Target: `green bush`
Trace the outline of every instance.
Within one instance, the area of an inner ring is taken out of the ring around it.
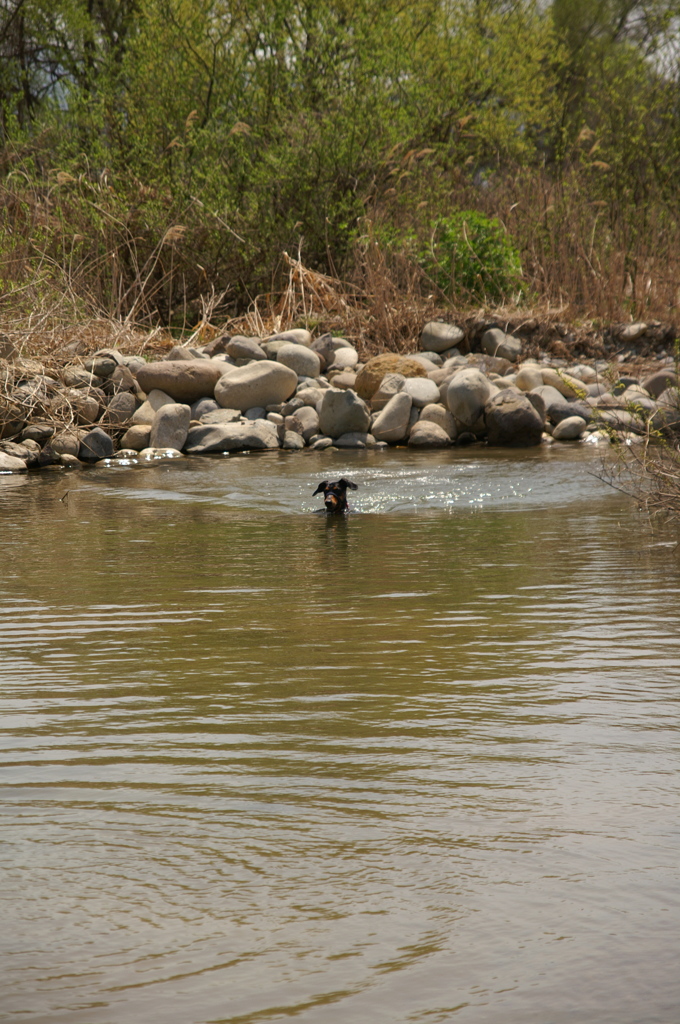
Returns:
[[[206,293],[224,294],[231,313],[242,313],[258,295],[273,296],[288,284],[288,267],[281,253],[299,253],[306,267],[362,285],[371,259],[382,260],[397,290],[432,288],[425,275],[459,305],[523,298],[521,250],[526,290],[559,305],[569,302],[608,318],[678,315],[680,113],[677,101],[676,6],[665,0],[642,4],[577,0],[441,0],[411,5],[396,0],[111,0],[0,0],[0,289],[28,302],[27,285],[36,274],[42,289],[52,277],[93,308],[124,317],[148,316],[165,323],[196,322]],[[507,230],[493,218],[501,210]]]
[[[464,210],[439,221],[434,228],[431,245],[419,253],[418,262],[428,275],[447,296],[468,299],[503,301],[519,295],[523,289],[520,260],[517,248],[498,221],[476,211]]]

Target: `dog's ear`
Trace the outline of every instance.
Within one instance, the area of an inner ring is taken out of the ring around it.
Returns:
[[[344,478],[342,478],[337,482],[346,488],[350,488],[350,489],[354,490],[358,489],[358,485]]]
[[[317,487],[312,496],[324,491],[327,485],[327,480],[323,480]]]

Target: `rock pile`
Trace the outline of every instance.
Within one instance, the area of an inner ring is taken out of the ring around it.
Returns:
[[[606,363],[568,365],[562,361],[522,361],[521,340],[492,327],[481,336],[480,351],[463,355],[458,347],[465,335],[456,325],[433,322],[424,326],[417,354],[385,354],[360,362],[358,351],[346,340],[326,334],[315,339],[308,330],[291,330],[265,339],[225,336],[199,348],[174,347],[164,359],[152,362],[111,349],[101,350],[85,361],[49,371],[40,362],[13,357],[3,363],[5,386],[0,402],[0,473],[41,467],[150,460],[161,456],[272,449],[384,448],[391,444],[430,449],[483,441],[493,445],[528,446],[544,442],[639,436],[650,429],[680,428],[680,391],[675,371],[666,365],[642,381],[618,373]]]

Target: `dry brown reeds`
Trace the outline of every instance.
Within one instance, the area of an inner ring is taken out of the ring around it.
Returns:
[[[566,320],[595,320],[603,323],[656,319],[669,323],[680,323],[680,216],[659,196],[637,204],[631,196],[615,196],[616,190],[610,183],[605,191],[596,179],[611,171],[575,167],[557,176],[538,169],[524,169],[492,179],[489,188],[481,190],[470,185],[458,189],[456,201],[460,208],[471,206],[500,219],[519,246],[529,301],[541,306],[560,307]]]
[[[650,431],[646,436],[631,444],[614,444],[603,461],[598,475],[608,485],[634,498],[650,517],[668,523],[680,522],[680,441],[674,433],[661,434],[657,431]]]
[[[645,452],[645,460],[641,467],[643,474],[643,484],[638,493],[642,494],[646,510],[653,515],[676,523],[680,518],[680,449],[669,444],[664,444]]]
[[[640,319],[679,325],[680,232],[673,212],[659,201],[639,210],[592,197],[598,194],[592,171],[573,170],[555,178],[540,170],[524,169],[491,178],[487,189],[459,179],[433,202],[443,209],[474,209],[500,219],[519,247],[526,289],[519,304],[497,308],[447,296],[427,277],[408,251],[386,245],[376,226],[389,221],[398,228],[419,230],[434,213],[416,201],[428,182],[416,183],[421,192],[373,206],[339,271],[328,252],[325,272],[308,265],[304,247],[294,255],[272,253],[271,288],[262,293],[244,275],[241,240],[229,230],[202,223],[207,215],[197,203],[183,212],[146,194],[114,195],[104,174],[93,180],[58,173],[40,188],[24,174],[11,174],[0,189],[0,326],[24,355],[56,353],[70,345],[83,352],[113,345],[132,351],[162,351],[173,336],[207,341],[220,329],[260,336],[297,326],[346,334],[364,356],[383,351],[407,352],[415,346],[423,323],[437,316],[457,321],[470,332],[492,319],[524,336],[528,355],[544,348],[559,356],[605,354],[604,327]],[[155,219],[141,216],[146,201],[154,206]]]

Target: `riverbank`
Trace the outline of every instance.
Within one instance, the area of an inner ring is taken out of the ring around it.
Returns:
[[[74,469],[84,466],[207,454],[282,449],[287,451],[380,448],[397,445],[428,449],[479,443],[517,447],[558,443],[631,443],[673,426],[680,418],[672,330],[657,323],[619,325],[597,335],[577,337],[562,325],[522,322],[512,328],[506,321],[470,319],[456,323],[433,320],[424,324],[410,350],[372,355],[363,346],[330,331],[322,334],[299,328],[262,336],[222,333],[205,343],[177,345],[157,334],[122,337],[119,344],[89,351],[83,339],[64,344],[41,357],[25,357],[8,336],[1,344],[0,472],[18,472],[40,468]]]

